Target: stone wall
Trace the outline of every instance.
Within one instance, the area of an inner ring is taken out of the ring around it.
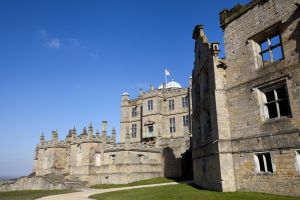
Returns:
[[[296,172],[296,154],[295,150],[300,148],[300,139],[299,135],[300,131],[300,87],[299,42],[300,38],[299,29],[299,3],[297,6],[296,1],[288,0],[284,1],[278,0],[268,1],[255,1],[234,12],[241,14],[237,17],[233,17],[229,23],[224,25],[224,35],[227,67],[226,72],[226,82],[228,95],[228,107],[230,118],[234,171],[237,190],[244,191],[256,191],[280,194],[295,195],[299,195],[300,187],[300,180],[299,173]],[[287,89],[291,112],[292,116],[268,119],[266,116],[266,109],[263,102],[261,88],[266,88],[279,83],[285,83]],[[280,34],[284,59],[274,62],[263,62],[259,53],[260,49],[259,45],[265,38],[274,36],[276,33]],[[255,158],[259,153],[268,153],[271,157],[273,172],[263,172],[259,171]],[[247,6],[251,6],[248,10]]]
[[[66,185],[62,182],[54,182],[50,180],[46,177],[42,177],[31,176],[27,177],[22,177],[18,179],[14,180],[7,181],[3,183],[0,183],[0,191],[6,191],[25,190],[53,190],[66,189],[70,189],[70,187]]]

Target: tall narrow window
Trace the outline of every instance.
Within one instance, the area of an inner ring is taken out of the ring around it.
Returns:
[[[132,138],[136,138],[137,129],[137,125],[136,124],[132,124]]]
[[[299,175],[300,173],[300,150],[296,150],[296,170],[298,173]]]
[[[174,110],[175,109],[174,100],[169,100],[169,110]]]
[[[287,117],[291,117],[291,113],[289,100],[286,85],[282,83],[278,84],[269,88],[265,88],[261,90],[263,99],[265,116],[266,119],[277,118],[285,116]]]
[[[283,54],[282,47],[281,38],[279,34],[276,35],[272,37],[268,37],[260,43],[260,50],[261,48],[260,54],[264,63],[272,62],[280,60],[284,59],[283,58]]]
[[[132,108],[132,117],[136,117],[137,115],[137,107],[133,107],[135,108]]]
[[[189,116],[187,115],[182,117],[183,121],[183,125],[185,126],[189,126]]]
[[[182,107],[185,108],[189,107],[189,100],[187,95],[186,97],[182,97]]]
[[[171,118],[169,119],[170,125],[170,132],[172,133],[176,132],[176,129],[175,118]]]
[[[153,100],[148,100],[148,109],[149,111],[153,110]]]
[[[273,169],[271,157],[270,153],[269,152],[267,153],[261,153],[255,154],[255,159],[256,171],[259,172],[268,172],[273,173]]]

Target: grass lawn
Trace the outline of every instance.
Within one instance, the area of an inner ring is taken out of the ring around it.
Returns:
[[[14,191],[4,192],[0,192],[0,200],[31,200],[45,196],[67,193],[73,192],[75,191],[69,190],[25,190],[23,191]]]
[[[139,181],[133,182],[126,184],[99,184],[92,186],[91,187],[91,188],[98,189],[105,189],[112,188],[125,187],[132,186],[145,185],[154,184],[165,183],[177,181],[177,180],[170,179],[166,178],[152,178],[154,179],[150,179]]]
[[[164,186],[156,187],[127,190],[122,191],[99,194],[93,195],[89,197],[91,198],[101,200],[162,200],[295,200],[300,198],[295,198],[282,196],[278,196],[266,194],[259,193],[239,192],[229,192],[225,193],[203,190],[197,189],[189,185],[185,184],[179,184],[177,185]]]

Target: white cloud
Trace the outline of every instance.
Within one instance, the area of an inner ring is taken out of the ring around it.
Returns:
[[[62,44],[61,43],[59,39],[53,39],[48,43],[48,47],[57,49],[61,47]]]

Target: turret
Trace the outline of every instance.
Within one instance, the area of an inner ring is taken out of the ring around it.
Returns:
[[[111,133],[111,135],[113,143],[114,144],[116,144],[116,131],[114,126]]]
[[[58,131],[56,130],[57,131],[52,131],[52,142],[53,144],[57,144],[58,142]]]
[[[43,131],[40,137],[40,145],[44,145],[45,143],[45,139]]]
[[[89,139],[93,139],[93,135],[94,137],[93,133],[94,134],[93,132],[93,127],[91,122],[88,129],[88,135]]]
[[[124,92],[122,95],[121,99],[122,101],[122,106],[124,106],[128,105],[129,101],[129,96],[130,96],[128,92]]]

